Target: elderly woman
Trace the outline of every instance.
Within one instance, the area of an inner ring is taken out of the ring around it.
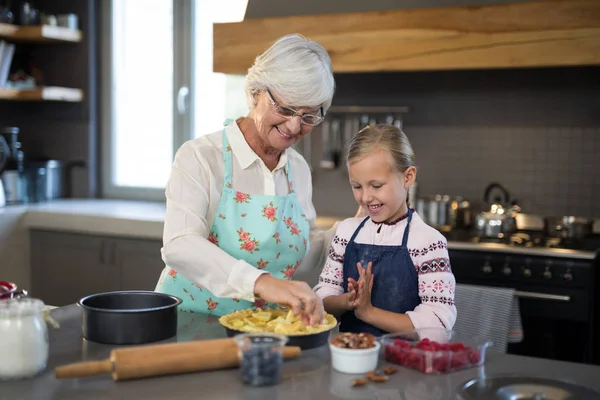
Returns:
[[[264,306],[267,302],[289,307],[307,323],[315,324],[323,319],[323,303],[306,282],[291,279],[299,270],[305,272],[322,266],[332,230],[328,232],[316,232],[316,214],[312,201],[312,186],[309,166],[300,154],[291,148],[321,123],[332,101],[335,85],[330,57],[323,47],[298,35],[288,35],[281,38],[257,58],[248,72],[245,85],[249,114],[227,125],[223,130],[186,142],[177,152],[166,191],[167,205],[164,229],[162,256],[166,265],[155,290],[179,296],[183,301],[181,308],[185,311],[224,315],[236,310]]]

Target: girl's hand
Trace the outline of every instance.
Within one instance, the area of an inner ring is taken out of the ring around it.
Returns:
[[[371,294],[373,286],[373,281],[372,264],[370,261],[367,265],[367,269],[363,268],[360,262],[358,262],[357,267],[359,274],[359,281],[352,287],[356,287],[356,297],[353,304],[354,306],[354,311],[357,318],[362,319],[369,311],[372,307],[371,298]]]
[[[357,292],[357,282],[352,278],[348,278],[348,291],[343,295],[345,300],[344,305],[345,309],[348,310],[354,310],[355,306],[354,307],[354,302],[356,298]]]

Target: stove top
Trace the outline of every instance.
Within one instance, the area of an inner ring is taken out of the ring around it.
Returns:
[[[448,241],[449,247],[477,249],[477,248],[486,249],[507,250],[505,251],[538,254],[548,253],[546,254],[576,255],[578,254],[586,258],[593,258],[595,253],[600,249],[600,235],[594,235],[589,237],[582,241],[577,241],[567,240],[556,237],[548,237],[541,231],[518,232],[507,238],[481,238],[475,235],[471,232],[461,231],[451,231],[444,234]]]
[[[505,244],[509,246],[531,248],[549,248],[592,251],[600,247],[600,241],[596,244],[591,240],[577,241],[564,239],[557,237],[549,237],[537,232],[529,233],[523,232],[519,232],[512,235],[507,239],[480,238],[476,237],[471,240],[475,243],[496,243]]]

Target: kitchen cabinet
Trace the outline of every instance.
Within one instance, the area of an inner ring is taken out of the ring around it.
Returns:
[[[91,294],[108,291],[137,289],[142,290],[153,290],[164,265],[160,257],[161,240],[155,240],[109,237],[66,232],[35,230],[30,232],[31,260],[31,272],[32,280],[31,295],[41,299],[48,305],[59,306],[73,303],[82,297]]]
[[[236,23],[216,23],[213,29],[214,44],[213,67],[215,72],[245,74],[257,55],[261,53],[275,40],[284,34],[299,33],[320,43],[329,51],[335,72],[364,72],[503,68],[600,65],[600,2],[596,0],[555,0],[549,1],[422,9],[410,9],[247,19]]]
[[[121,274],[121,290],[153,290],[161,273],[165,266],[162,260],[160,252],[162,245],[161,241],[135,239],[112,239],[111,241],[114,246],[115,262]]]

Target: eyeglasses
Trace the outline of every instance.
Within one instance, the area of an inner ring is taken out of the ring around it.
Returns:
[[[269,97],[271,104],[275,107],[277,114],[287,118],[291,118],[300,115],[298,111],[288,107],[283,106],[277,103],[268,89],[265,89]],[[301,123],[310,126],[315,126],[321,123],[325,117],[312,114],[302,114],[301,117]],[[320,108],[321,115],[323,115],[323,107]]]

